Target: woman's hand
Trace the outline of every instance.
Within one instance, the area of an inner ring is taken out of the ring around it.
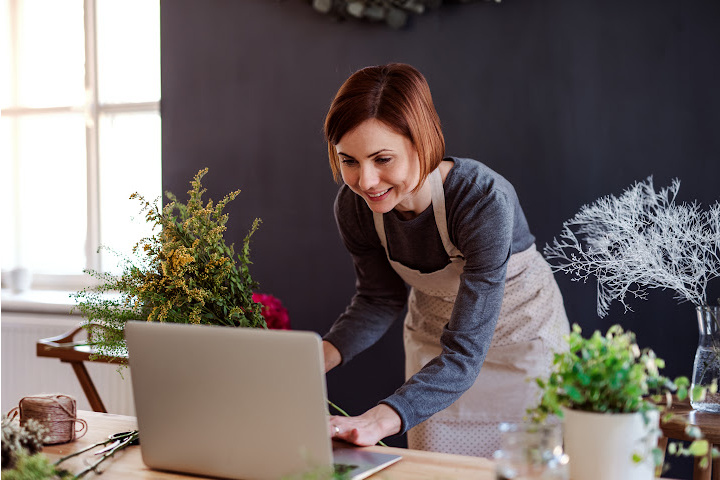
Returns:
[[[323,340],[322,343],[324,359],[325,371],[326,373],[336,366],[340,364],[342,360],[342,356],[337,348],[329,342]]]
[[[330,416],[330,428],[332,438],[340,439],[359,446],[369,446],[377,444],[379,441],[388,436],[399,433],[401,426],[401,419],[394,409],[385,404],[379,404],[361,415],[356,417]]]

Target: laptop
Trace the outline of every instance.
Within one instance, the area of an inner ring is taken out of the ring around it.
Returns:
[[[333,448],[330,436],[321,338],[314,332],[272,330],[148,322],[127,322],[125,331],[143,462],[150,468],[208,476],[249,480],[271,480],[302,478],[303,474],[316,474],[318,478],[328,478],[333,471],[344,473],[348,479],[362,479],[400,460],[401,456],[375,453],[358,447]]]

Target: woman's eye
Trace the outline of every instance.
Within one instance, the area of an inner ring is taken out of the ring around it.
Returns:
[[[388,163],[391,159],[392,158],[386,157],[380,157],[375,159],[376,162],[382,164]]]
[[[349,158],[344,158],[340,160],[343,165],[350,166],[354,165],[357,162],[353,159]]]

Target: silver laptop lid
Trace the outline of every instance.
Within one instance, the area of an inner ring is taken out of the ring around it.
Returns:
[[[325,380],[320,336],[312,332],[283,331],[143,322],[128,322],[125,329],[143,460],[151,468],[231,478],[256,479],[275,479],[305,471],[332,467],[332,453],[328,430]]]

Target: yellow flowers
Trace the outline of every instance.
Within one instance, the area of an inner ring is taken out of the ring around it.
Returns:
[[[178,247],[177,249],[168,251],[166,260],[162,261],[161,262],[163,270],[167,276],[173,275],[178,276],[182,276],[185,272],[185,266],[190,263],[195,261],[195,258],[186,247]]]
[[[227,194],[216,205],[211,199],[203,204],[202,195],[207,191],[202,187],[201,178],[208,172],[204,168],[192,180],[188,203],[182,203],[171,193],[165,193],[170,202],[162,208],[136,193],[129,198],[139,200],[147,222],[153,223],[155,233],[152,237],[141,239],[133,249],[134,258],[127,262],[120,278],[96,272],[88,272],[106,282],[99,287],[86,289],[76,294],[79,310],[88,319],[122,331],[126,321],[132,319],[145,319],[151,321],[254,327],[266,327],[259,305],[252,300],[253,289],[257,286],[249,274],[249,243],[260,222],[257,218],[242,243],[242,248],[236,257],[233,245],[227,246],[224,237],[228,215],[222,209],[239,194],[239,190]],[[98,347],[101,353],[123,352],[125,340],[108,339],[108,344],[103,344],[102,338]],[[108,300],[102,293],[113,290],[121,293],[121,301]]]

